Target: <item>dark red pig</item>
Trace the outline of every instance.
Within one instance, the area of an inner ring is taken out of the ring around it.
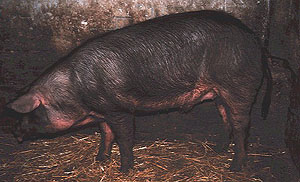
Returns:
[[[268,94],[265,100],[263,115],[266,116],[270,99],[271,82],[266,60],[259,41],[253,32],[237,19],[223,12],[211,11],[200,11],[165,16],[153,19],[104,34],[87,42],[59,61],[31,84],[26,93],[10,103],[8,107],[22,115],[14,133],[20,141],[35,134],[44,133],[52,133],[88,123],[94,121],[98,121],[102,129],[102,141],[97,160],[104,160],[109,158],[113,139],[119,144],[121,159],[121,171],[127,172],[133,165],[133,118],[135,114],[142,112],[152,112],[174,108],[186,112],[191,110],[193,106],[206,100],[214,100],[235,143],[235,155],[230,170],[240,170],[246,158],[245,150],[250,120],[250,112],[265,75],[268,81]]]

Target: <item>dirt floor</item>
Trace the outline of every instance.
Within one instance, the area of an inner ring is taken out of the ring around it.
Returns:
[[[262,120],[260,114],[261,96],[259,96],[258,101],[255,105],[252,114],[252,124],[250,132],[248,152],[249,154],[247,166],[241,173],[232,173],[227,169],[232,155],[230,151],[220,151],[223,142],[226,142],[228,137],[225,133],[221,119],[217,112],[213,102],[207,102],[197,106],[190,113],[182,114],[177,112],[165,113],[159,113],[147,116],[140,116],[136,118],[136,144],[135,153],[136,159],[135,163],[136,169],[127,176],[119,173],[117,169],[119,165],[118,150],[115,146],[113,154],[113,165],[109,163],[101,164],[93,162],[98,149],[99,132],[97,127],[93,126],[52,139],[44,139],[18,144],[9,132],[9,120],[1,120],[0,127],[0,181],[80,181],[84,179],[98,181],[226,181],[245,181],[284,182],[297,181],[298,175],[286,149],[284,141],[284,134],[288,104],[288,81],[277,79],[275,86],[270,113],[267,120]],[[7,101],[15,96],[16,91],[32,81],[48,66],[56,60],[61,57],[49,43],[47,37],[52,33],[33,26],[32,32],[12,29],[8,27],[0,27],[1,36],[0,43],[1,76],[0,81],[0,98]],[[55,164],[53,168],[48,165],[41,165],[52,160]],[[180,162],[181,157],[186,160],[193,158],[193,162]],[[200,159],[206,159],[207,163],[200,167]],[[83,147],[80,141],[86,141],[91,145]],[[56,169],[66,164],[70,166],[60,170]],[[68,159],[67,164],[56,161]],[[223,172],[207,173],[218,169]],[[52,158],[42,158],[46,155],[50,156],[50,151]],[[76,155],[68,158],[73,151]],[[112,166],[112,170],[108,170],[109,166]],[[194,169],[188,168],[195,165]],[[76,168],[78,173],[73,173]],[[76,150],[80,150],[77,156]],[[177,172],[186,168],[183,172]],[[24,29],[28,30],[25,24]],[[190,153],[190,158],[186,157]],[[107,171],[111,173],[103,173]]]

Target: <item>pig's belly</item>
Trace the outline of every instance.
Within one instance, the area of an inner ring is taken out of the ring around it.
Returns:
[[[191,107],[205,100],[210,100],[215,98],[218,94],[218,90],[217,88],[205,85],[198,85],[197,87],[190,91],[185,92],[171,97],[160,98],[156,98],[134,97],[129,95],[129,96],[121,98],[122,102],[126,103],[130,106],[133,106],[136,110],[147,111],[154,111],[164,109],[183,107]]]

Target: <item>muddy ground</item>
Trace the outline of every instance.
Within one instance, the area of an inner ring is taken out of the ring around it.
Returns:
[[[251,171],[254,176],[262,181],[271,182],[283,182],[296,181],[298,175],[286,149],[284,141],[284,134],[288,104],[289,85],[284,71],[274,69],[275,85],[272,100],[271,108],[268,119],[264,120],[260,117],[261,93],[252,113],[252,122],[249,141],[249,160],[245,172]],[[1,70],[0,87],[0,97],[7,101],[11,99],[15,96],[16,91],[28,84],[37,77],[46,68],[62,56],[52,47],[47,38],[51,33],[37,27],[34,27],[31,32],[11,29],[8,27],[0,27],[0,61]],[[198,141],[208,141],[217,146],[228,138],[225,133],[221,119],[215,107],[213,102],[207,102],[196,106],[190,113],[182,114],[177,112],[163,113],[157,113],[153,115],[145,116],[140,116],[136,118],[136,143],[142,143],[146,141],[165,140]],[[14,181],[14,177],[22,175],[22,166],[16,166],[8,170],[4,170],[6,165],[14,162],[16,156],[19,151],[25,150],[29,143],[18,144],[9,132],[9,120],[1,120],[0,127],[0,164],[2,171],[0,171],[0,177],[1,181]],[[77,132],[93,135],[98,129],[95,125]],[[67,136],[75,135],[75,133],[69,133]],[[25,25],[24,29],[29,29]]]

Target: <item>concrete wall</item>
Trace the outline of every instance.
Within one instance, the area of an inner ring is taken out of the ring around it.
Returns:
[[[29,31],[37,26],[42,27],[46,30],[51,32],[51,39],[50,43],[54,45],[58,51],[63,53],[78,44],[84,39],[100,32],[121,28],[132,23],[136,23],[160,16],[175,13],[200,10],[205,9],[214,9],[223,10],[231,13],[242,20],[252,28],[261,32],[265,21],[266,13],[265,8],[267,2],[260,0],[253,1],[237,0],[173,0],[2,0],[1,7],[1,13],[4,18],[10,20],[3,26],[12,26],[16,28],[25,21],[32,25],[28,27]]]
[[[292,66],[296,71],[300,64],[300,0],[275,0],[273,6],[274,13],[271,18],[270,35],[270,49],[273,55],[279,56],[284,58],[289,59]]]

